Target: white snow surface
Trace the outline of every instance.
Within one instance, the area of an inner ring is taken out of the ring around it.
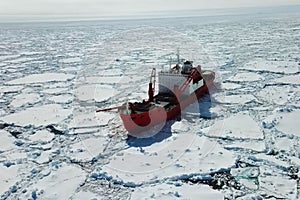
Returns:
[[[227,118],[223,120],[216,121],[216,122],[209,130],[207,134],[207,136],[213,137],[228,138],[233,138],[254,139],[263,139],[263,135],[262,131],[259,126],[247,112],[246,113],[242,113],[236,114]]]
[[[35,190],[38,194],[38,198],[45,199],[68,199],[72,197],[76,192],[76,189],[80,187],[80,186],[84,181],[86,176],[86,172],[77,167],[70,165],[68,166],[64,166],[60,167],[56,170],[51,171],[50,175],[47,176],[42,179],[41,179],[36,182],[31,186],[31,190],[33,191]]]
[[[251,101],[255,101],[257,99],[251,94],[247,94],[231,95],[227,95],[219,94],[214,96],[216,100],[220,103],[231,104],[237,104],[239,105],[251,102]]]
[[[298,123],[299,123],[300,111],[300,110],[298,110],[292,111],[294,110],[287,112],[275,112],[271,115],[266,118],[263,123],[270,127],[268,128],[274,127],[279,131],[280,131],[285,134],[290,135],[294,135],[300,137],[300,131]]]
[[[35,93],[22,93],[20,94],[15,96],[12,102],[11,101],[11,105],[15,107],[19,107],[25,104],[31,103],[32,104],[33,104],[39,101],[40,99],[39,95]]]
[[[2,130],[0,130],[0,152],[5,152],[10,150],[15,149],[16,145],[15,147],[14,142],[15,141],[13,137],[6,131]]]
[[[101,137],[97,137],[99,138],[93,138],[83,139],[71,145],[69,150],[70,150],[69,156],[74,160],[79,161],[88,161],[93,159],[91,158],[97,157],[101,152],[102,154],[106,146],[105,144],[107,143],[106,139]]]
[[[30,135],[29,140],[33,141],[34,142],[49,142],[54,139],[55,135],[47,130],[41,130],[36,132],[32,135]]]
[[[1,165],[0,166],[0,194],[2,194],[7,191],[9,191],[9,188],[15,184],[19,179],[18,174],[19,166],[15,165],[8,167]]]
[[[244,69],[245,69],[253,71],[262,71],[275,72],[289,74],[295,73],[299,72],[299,66],[297,63],[289,61],[275,61],[259,60],[255,60],[247,63],[243,66],[239,68]]]
[[[261,100],[263,100],[267,102],[271,102],[275,104],[281,105],[285,105],[292,97],[294,93],[293,89],[290,86],[286,85],[284,86],[267,86],[264,88],[257,92],[256,97],[257,97]]]
[[[276,79],[273,80],[274,82],[284,84],[295,84],[299,85],[300,83],[300,74],[296,74],[298,75],[294,75],[286,76]]]
[[[234,155],[231,152],[224,149],[218,144],[205,137],[200,137],[191,133],[182,133],[167,139],[167,140],[162,143],[157,143],[147,147],[143,147],[142,150],[138,148],[131,148],[124,150],[113,156],[108,164],[103,166],[100,172],[96,170],[95,173],[105,173],[113,177],[113,179],[119,180],[126,183],[130,183],[139,184],[156,180],[162,180],[166,178],[178,177],[178,178],[184,175],[199,174],[206,174],[213,171],[217,171],[223,168],[228,168],[234,165],[235,159]]]
[[[202,185],[194,185],[184,184],[180,186],[169,185],[164,183],[164,184],[157,185],[138,188],[136,188],[132,194],[131,199],[131,200],[150,199],[158,199],[171,200],[179,198],[180,199],[199,199],[220,200],[224,199],[224,195],[220,192],[213,190],[208,186]]]
[[[28,108],[19,112],[11,114],[5,116],[0,118],[0,120],[1,120],[8,123],[14,123],[22,126],[31,125],[39,126],[43,125],[54,124],[59,123],[66,118],[71,114],[71,111],[67,109],[62,108],[60,105],[56,104],[49,104],[47,105],[46,105],[35,107]]]
[[[242,86],[236,83],[228,82],[224,82],[226,83],[222,83],[222,89],[228,90],[232,90],[237,89],[242,87]]]
[[[42,74],[34,74],[30,75],[17,79],[10,81],[7,84],[15,85],[22,84],[42,83],[46,82],[57,81],[66,81],[70,80],[74,78],[74,75],[61,73],[46,73]]]
[[[243,73],[238,73],[235,75],[229,78],[228,80],[236,82],[243,82],[256,81],[263,80],[264,78],[263,76],[256,73],[250,72],[245,72]]]

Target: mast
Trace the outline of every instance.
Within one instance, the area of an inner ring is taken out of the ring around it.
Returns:
[[[153,100],[154,96],[155,89],[156,75],[156,68],[153,68],[151,73],[149,85],[148,92],[149,102],[153,102],[154,98]]]

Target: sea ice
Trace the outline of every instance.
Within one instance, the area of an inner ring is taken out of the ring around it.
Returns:
[[[289,177],[279,174],[272,170],[267,167],[261,166],[260,168],[260,172],[261,174],[258,179],[259,181],[260,188],[264,191],[270,195],[272,195],[277,199],[281,198],[288,199],[296,199],[297,193],[297,181],[295,180],[291,180]]]
[[[207,136],[215,137],[228,138],[249,139],[263,139],[263,135],[262,131],[259,126],[253,119],[253,118],[249,116],[249,113],[239,113],[222,120],[218,120],[209,130],[207,134]]]
[[[218,191],[214,190],[208,186],[206,185],[202,185],[198,184],[194,185],[184,184],[180,186],[176,186],[164,183],[157,185],[152,185],[143,187],[135,188],[134,191],[131,196],[131,200],[150,199],[166,200],[181,199],[192,199],[219,200],[224,199],[224,194]]]
[[[3,196],[4,192],[8,191],[10,187],[14,185],[19,179],[20,178],[18,175],[19,165],[13,165],[9,167],[7,167],[2,164],[0,164],[0,199],[2,194]]]
[[[41,92],[48,94],[57,94],[66,93],[67,92],[67,88],[49,88],[44,90]]]
[[[255,60],[247,63],[243,66],[239,68],[241,69],[245,69],[253,71],[263,71],[279,73],[291,74],[299,72],[299,67],[297,63],[298,62],[286,61],[273,61],[259,60]]]
[[[0,93],[16,93],[21,92],[24,87],[22,86],[8,86],[4,85],[6,86],[0,86]]]
[[[80,191],[76,193],[70,198],[73,200],[85,200],[83,199],[90,200],[105,200],[105,197],[99,195],[91,192],[89,191]]]
[[[13,85],[29,84],[36,83],[42,83],[54,81],[68,81],[74,78],[74,75],[62,73],[45,73],[43,74],[34,74],[30,75],[17,79],[10,81],[6,84]]]
[[[242,149],[251,150],[259,152],[263,152],[266,148],[265,146],[265,142],[264,141],[260,141],[254,140],[256,141],[244,141],[234,142],[231,144],[225,145],[225,148],[234,149]]]
[[[92,138],[84,139],[83,139],[78,142],[71,145],[69,149],[70,151],[71,152],[67,155],[70,156],[72,160],[73,159],[80,162],[89,161],[96,157],[103,152],[105,148],[105,144],[107,143],[106,139],[102,137],[90,137]]]
[[[16,148],[16,145],[14,145],[15,138],[10,135],[9,132],[8,132],[4,130],[0,130],[0,152],[5,152]]]
[[[120,181],[126,184],[134,185],[157,180],[162,180],[167,178],[178,179],[194,174],[205,174],[225,168],[231,167],[235,162],[235,158],[232,152],[225,150],[218,144],[205,137],[200,137],[192,133],[183,133],[170,137],[162,142],[151,144],[153,145],[141,148],[136,148],[132,147],[121,151],[112,157],[109,163],[94,171],[95,174],[106,174],[111,177],[116,181]]]
[[[65,58],[60,60],[60,62],[65,63],[79,63],[83,60],[82,59],[78,57],[73,57],[75,58]]]
[[[250,72],[246,72],[242,73],[238,73],[235,75],[229,78],[228,80],[235,82],[250,82],[263,80],[264,78],[263,76],[256,73]]]
[[[274,114],[267,117],[263,122],[264,123],[266,128],[270,128],[274,127],[278,130],[285,134],[292,135],[294,135],[300,137],[300,130],[298,125],[300,117],[300,110],[293,110],[295,111],[285,112],[279,112],[281,111],[274,112]]]
[[[73,96],[69,94],[62,94],[64,95],[59,95],[50,97],[47,99],[56,103],[62,103],[66,104],[72,102]]]
[[[257,92],[256,97],[267,102],[276,104],[281,105],[282,105],[288,102],[288,101],[291,97],[293,94],[293,92],[290,86],[266,86],[266,87]]]
[[[34,191],[38,190],[38,198],[45,199],[68,199],[72,196],[73,196],[76,191],[76,190],[84,181],[86,177],[86,172],[79,168],[72,165],[62,165],[64,166],[58,168],[56,171],[52,170],[50,175],[38,180],[32,185],[30,187],[30,191]],[[42,191],[44,192],[39,192]]]
[[[299,85],[300,83],[300,74],[296,74],[298,75],[293,75],[281,77],[282,78],[273,79],[274,82],[282,84],[295,84]]]
[[[252,101],[256,101],[257,100],[253,95],[249,94],[230,95],[225,95],[225,96],[221,94],[216,94],[218,95],[214,95],[214,97],[218,102],[228,104],[237,104],[242,105],[248,103]]]
[[[26,104],[33,104],[39,101],[40,100],[40,96],[36,93],[21,93],[21,94],[14,96],[14,97],[11,103],[9,104],[12,105],[14,107],[19,107]]]
[[[111,86],[105,85],[107,86],[91,84],[85,84],[87,85],[82,85],[77,87],[74,92],[75,97],[81,101],[86,101],[93,100],[99,102],[101,102],[107,100],[112,97],[116,94],[117,90],[114,90]]]
[[[228,82],[224,82],[226,83],[222,83],[222,89],[229,90],[234,90],[242,87],[240,84]]]
[[[54,137],[55,135],[47,130],[44,129],[36,132],[32,135],[30,135],[29,140],[35,142],[49,142],[54,139]]]
[[[60,122],[71,114],[71,110],[65,109],[63,109],[60,105],[56,104],[50,104],[46,105],[34,107],[31,107],[16,113],[11,114],[1,117],[0,120],[1,120],[8,123],[13,123],[22,126],[31,125],[38,126],[42,126],[51,124],[55,124]]]

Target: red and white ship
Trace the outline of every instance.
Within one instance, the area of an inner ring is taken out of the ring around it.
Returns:
[[[159,90],[157,95],[155,95],[156,68],[153,68],[150,78],[148,93],[148,100],[144,100],[143,102],[125,103],[122,105],[117,107],[98,110],[96,112],[118,109],[121,118],[125,128],[129,133],[133,133],[136,135],[149,129],[156,125],[161,124],[169,120],[177,118],[181,111],[205,95],[208,91],[210,87],[214,84],[215,74],[212,70],[202,70],[200,66],[193,66],[193,61],[185,61],[182,66],[178,63],[173,67],[166,71],[162,71],[158,72],[158,82]]]

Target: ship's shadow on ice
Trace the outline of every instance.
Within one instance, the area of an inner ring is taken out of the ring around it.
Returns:
[[[128,135],[126,142],[129,146],[134,147],[144,147],[151,146],[152,144],[160,142],[172,136],[172,132],[171,127],[176,121],[174,120],[170,120],[165,123],[164,127],[160,130],[154,135],[150,137],[145,138],[141,138],[135,137],[131,135]]]
[[[193,121],[193,119],[197,118],[212,119],[217,117],[217,114],[212,112],[211,113],[211,108],[215,106],[212,102],[214,102],[210,93],[207,93],[206,95],[201,98],[196,102],[187,107],[182,113],[182,118],[183,118],[189,121]]]
[[[209,92],[205,96],[198,101],[199,109],[199,116],[200,118],[211,119],[215,118],[217,116],[216,113],[211,112],[211,108],[215,106],[212,102],[214,101],[212,101],[212,97]]]

